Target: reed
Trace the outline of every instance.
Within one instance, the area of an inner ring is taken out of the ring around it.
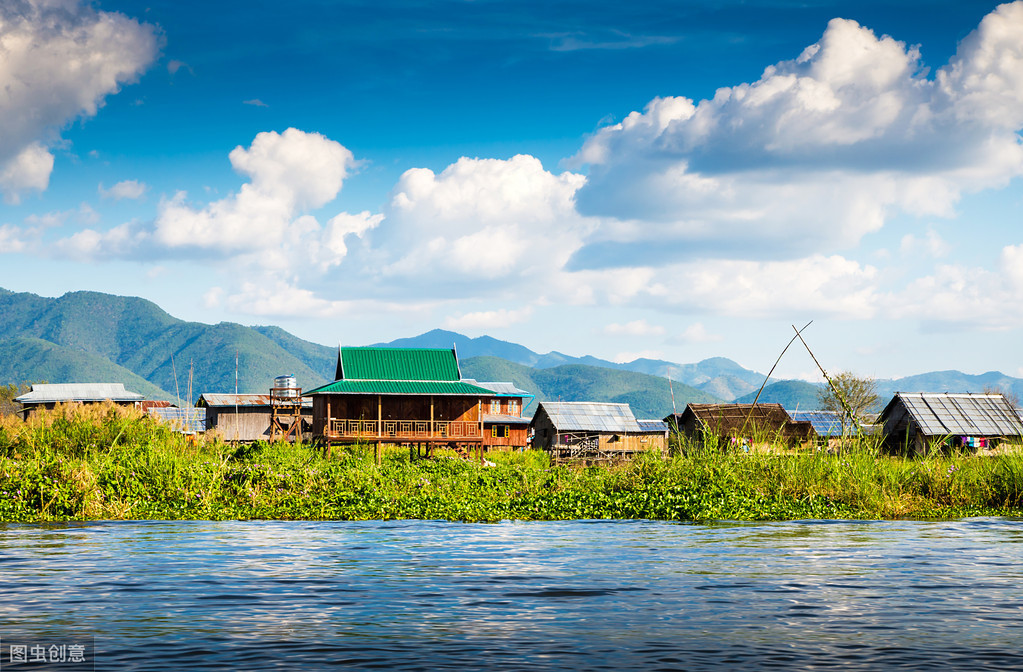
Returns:
[[[836,452],[820,449],[796,450],[764,441],[748,450],[710,444],[678,446],[671,459],[648,453],[625,465],[594,467],[551,466],[542,452],[488,454],[495,466],[482,466],[441,451],[434,460],[412,460],[404,449],[386,450],[379,466],[367,446],[336,452],[331,459],[314,444],[229,445],[212,437],[192,442],[134,411],[103,404],[95,407],[66,407],[38,415],[25,424],[19,419],[0,419],[0,520],[25,522],[102,519],[443,519],[475,521],[599,518],[643,518],[692,521],[821,518],[952,518],[976,515],[1023,515],[1023,452],[1013,448],[990,456],[956,453],[910,458],[885,455],[874,442],[853,442]]]

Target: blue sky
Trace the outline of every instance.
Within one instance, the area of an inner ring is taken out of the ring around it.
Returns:
[[[815,320],[806,336],[827,368],[886,378],[944,369],[1023,375],[1023,237],[1019,225],[1023,206],[1023,3],[955,2],[428,2],[151,3],[27,0],[0,6],[0,11],[0,286],[52,296],[79,289],[144,296],[182,319],[279,325],[317,343],[363,344],[412,335],[437,327],[520,342],[533,349],[627,361],[640,355],[687,363],[718,354],[765,371],[791,335],[791,324]],[[784,376],[815,378],[813,361],[794,350],[779,369]]]

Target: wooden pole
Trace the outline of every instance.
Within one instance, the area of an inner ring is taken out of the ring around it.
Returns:
[[[843,407],[843,409],[850,418],[856,427],[858,435],[863,435],[863,430],[858,420],[853,413],[845,398],[821,365],[798,330],[796,330],[796,335],[802,343],[821,372]],[[794,330],[796,326],[792,325]]]
[[[381,463],[381,458],[382,448],[381,444],[382,430],[382,397],[378,394],[378,417],[377,432],[376,453],[375,458],[378,465]]]
[[[770,377],[787,350],[797,338],[801,338],[800,334],[812,324],[812,319],[803,328],[796,331],[796,335],[789,342],[778,357],[765,378],[754,399],[749,412],[746,417],[739,435],[744,434],[745,428],[755,408],[760,396]],[[794,324],[792,329],[795,329]]]

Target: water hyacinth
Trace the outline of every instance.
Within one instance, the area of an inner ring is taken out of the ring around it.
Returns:
[[[840,451],[762,447],[750,451],[690,445],[679,446],[670,459],[647,453],[629,464],[595,467],[555,466],[540,452],[487,454],[492,467],[465,461],[442,451],[432,460],[410,459],[407,449],[385,450],[382,464],[376,465],[371,447],[356,447],[328,457],[314,444],[260,443],[235,447],[210,436],[192,443],[132,409],[103,405],[59,408],[26,421],[0,418],[0,521],[115,519],[444,519],[470,521],[641,518],[690,521],[849,518],[950,518],[971,515],[1023,515],[1023,453],[1009,449],[996,455],[938,454],[913,459],[883,455],[875,445],[853,444]]]

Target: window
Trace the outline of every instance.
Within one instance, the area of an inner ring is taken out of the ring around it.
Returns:
[[[490,399],[490,414],[500,414],[500,399]]]
[[[520,414],[520,400],[516,399],[508,399],[508,415],[519,416]]]
[[[496,425],[492,427],[492,438],[509,438],[509,427],[505,425]]]

